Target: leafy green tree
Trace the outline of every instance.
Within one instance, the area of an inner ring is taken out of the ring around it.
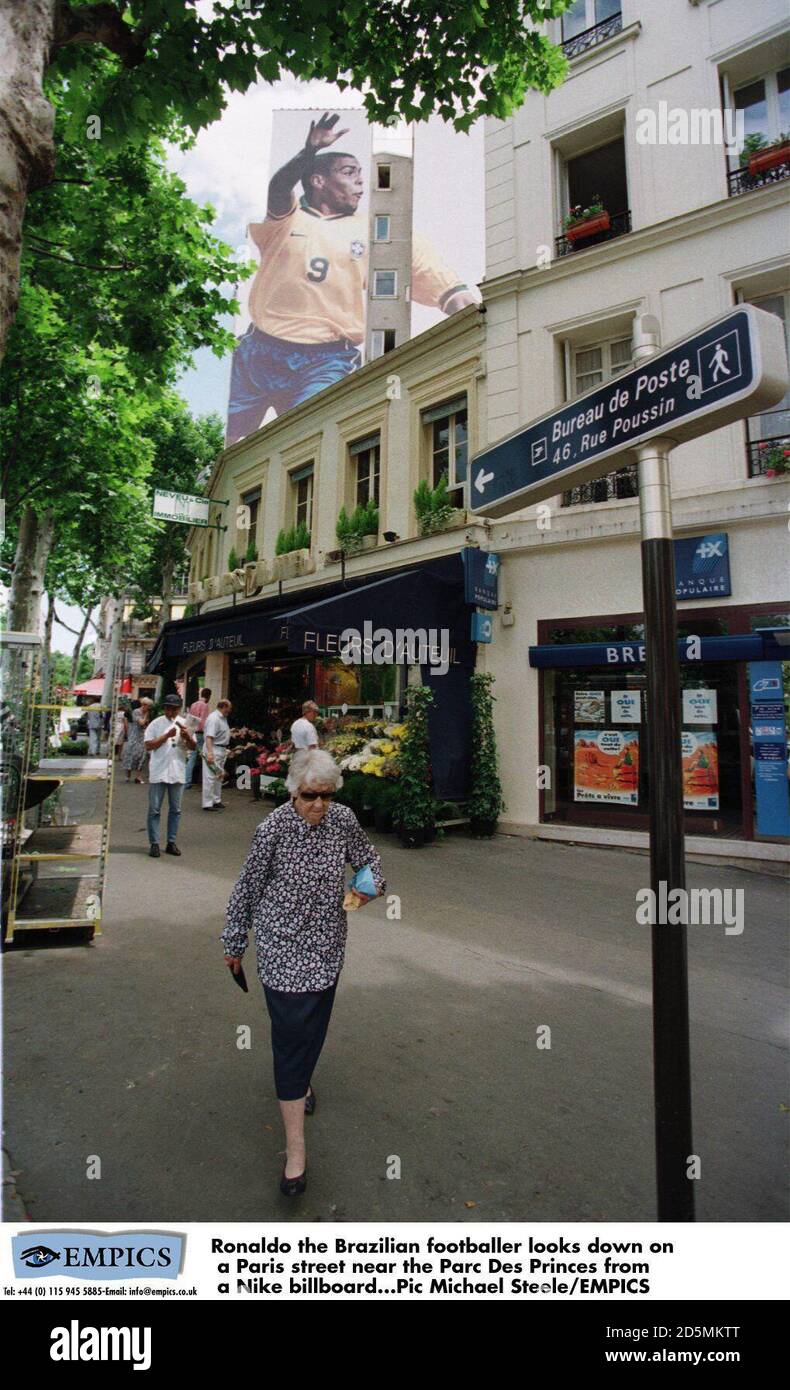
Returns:
[[[417,122],[436,112],[464,131],[482,114],[505,117],[521,104],[530,86],[547,92],[561,80],[567,67],[562,55],[541,30],[545,20],[563,13],[570,0],[445,0],[440,4],[409,0],[217,0],[201,7],[189,0],[0,0],[0,26],[5,49],[0,75],[0,354],[16,307],[21,231],[27,193],[53,178],[56,146],[45,88],[46,73],[68,83],[68,138],[74,142],[90,139],[107,151],[142,142],[176,116],[196,131],[219,118],[230,91],[244,92],[259,80],[272,83],[286,73],[302,79],[325,79],[364,92],[368,117],[379,122],[394,116]]]

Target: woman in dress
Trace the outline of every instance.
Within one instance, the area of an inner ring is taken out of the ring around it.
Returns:
[[[344,779],[329,752],[312,748],[298,751],[292,758],[286,783],[292,798],[267,815],[254,834],[252,845],[228,904],[226,928],[222,934],[226,965],[238,975],[251,927],[255,933],[258,974],[262,984],[271,1021],[275,1086],[285,1131],[286,1157],[279,1188],[287,1196],[300,1195],[306,1188],[304,1117],[315,1110],[316,1098],[311,1079],[325,1039],[345,951],[347,928],[344,905],[346,864],[356,870],[369,866],[377,896],[385,891],[381,860],[350,808],[332,801]],[[359,892],[357,906],[371,898]]]
[[[148,697],[142,697],[138,710],[133,710],[123,754],[122,765],[126,773],[126,781],[129,782],[134,771],[134,781],[139,784],[143,783],[141,772],[146,754],[144,739],[144,730],[150,720],[150,711],[153,703]]]
[[[114,748],[115,756],[120,758],[122,753],[123,747],[127,737],[129,727],[128,718],[126,712],[123,708],[119,707],[116,714],[114,734]]]

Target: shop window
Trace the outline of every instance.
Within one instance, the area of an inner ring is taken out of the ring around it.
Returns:
[[[354,485],[355,505],[364,507],[372,499],[378,507],[380,499],[380,437],[375,434],[350,446],[349,452],[354,472]]]
[[[631,231],[631,215],[629,210],[624,137],[620,136],[593,150],[566,160],[564,167],[564,190],[563,215],[572,210],[590,210],[589,231],[586,222],[579,222],[575,228],[566,228],[556,241],[557,256],[569,255]]]
[[[443,475],[447,476],[452,505],[459,508],[464,506],[464,485],[467,479],[468,465],[468,418],[466,397],[461,397],[444,405],[432,408],[423,413],[423,422],[428,431],[430,460],[429,477],[431,484],[435,487]]]
[[[594,344],[577,347],[569,344],[566,350],[566,377],[568,384],[567,399],[572,399],[620,374],[631,366],[632,344],[630,336],[617,336]],[[562,506],[569,506],[638,496],[637,466],[630,465],[587,483],[562,493]]]
[[[310,463],[292,472],[290,478],[293,491],[293,509],[294,523],[298,526],[304,523],[308,532],[312,532],[312,515],[313,493],[314,465]]]
[[[377,358],[394,349],[396,345],[396,330],[392,329],[385,329],[371,331],[371,360]]]
[[[391,166],[388,164],[378,164],[377,169],[377,187],[382,190],[387,190],[391,188]]]
[[[390,231],[391,220],[389,214],[378,214],[375,216],[374,229],[374,240],[377,242],[389,242],[391,238]]]
[[[622,27],[621,0],[574,0],[562,17],[561,32],[565,57],[572,58],[619,32]]]
[[[790,388],[776,407],[747,419],[747,469],[749,477],[790,473]],[[790,353],[790,337],[787,332],[790,321],[790,293],[778,293],[770,295],[752,298],[749,302],[766,311],[777,315],[783,322],[786,348]]]
[[[393,270],[382,270],[374,270],[373,291],[374,298],[397,298],[397,272]]]

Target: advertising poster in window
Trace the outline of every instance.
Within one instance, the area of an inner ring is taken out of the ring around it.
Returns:
[[[715,724],[717,720],[717,694],[716,689],[698,688],[696,689],[683,689],[682,694],[683,718],[683,724]]]
[[[698,733],[690,731],[682,731],[682,760],[684,808],[694,810],[719,810],[719,774],[717,741],[715,733],[710,732]]]
[[[637,690],[612,690],[611,695],[611,716],[612,722],[623,723],[641,723],[641,692]]]
[[[623,732],[612,730],[583,730],[574,732],[574,801],[579,802],[590,802],[632,805],[638,804],[639,759],[639,731]]]
[[[575,723],[590,724],[605,723],[606,714],[606,698],[604,690],[576,690],[574,694],[574,719]]]

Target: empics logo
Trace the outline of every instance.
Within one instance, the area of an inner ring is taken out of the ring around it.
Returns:
[[[145,1328],[80,1326],[78,1320],[72,1319],[68,1327],[59,1326],[52,1329],[51,1336],[50,1358],[55,1361],[132,1361],[134,1370],[148,1370],[151,1365],[151,1328]]]
[[[59,1275],[94,1280],[127,1280],[145,1273],[147,1277],[176,1280],[182,1265],[183,1236],[144,1231],[98,1234],[69,1230],[39,1231],[40,1241],[31,1244],[31,1231],[12,1238],[14,1270],[17,1277],[27,1279]]]

